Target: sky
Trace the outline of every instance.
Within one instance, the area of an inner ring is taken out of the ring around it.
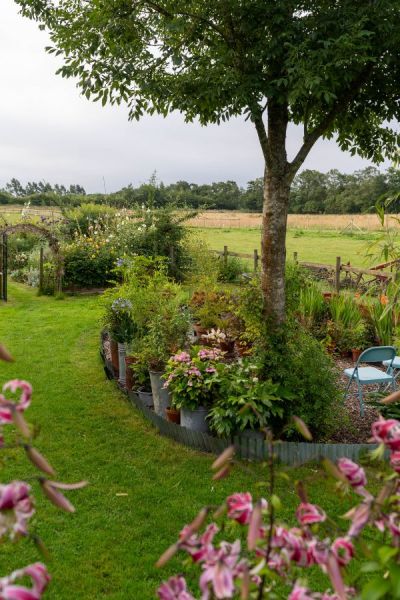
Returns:
[[[43,180],[68,185],[72,183],[83,185],[87,192],[112,192],[131,183],[135,186],[147,181],[155,170],[159,180],[167,184],[180,180],[201,184],[217,181],[233,180],[244,187],[248,181],[263,176],[263,161],[255,130],[250,123],[238,118],[220,126],[201,127],[198,123],[186,124],[181,114],[173,114],[164,119],[158,116],[146,116],[139,122],[129,122],[127,107],[103,107],[82,97],[73,80],[65,80],[54,73],[61,62],[43,51],[48,42],[47,33],[38,30],[37,24],[18,15],[18,7],[13,0],[0,0],[0,70],[2,81],[0,96],[0,188],[14,176],[22,182]],[[302,168],[316,169],[325,172],[332,168],[350,172],[366,167],[370,162],[340,151],[334,142],[321,140],[314,147]],[[291,159],[301,142],[301,129],[290,125],[288,133],[288,154]]]

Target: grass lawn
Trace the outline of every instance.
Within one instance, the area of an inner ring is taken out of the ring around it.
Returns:
[[[313,262],[334,265],[337,255],[341,257],[343,263],[350,261],[352,265],[363,267],[372,266],[370,260],[365,261],[364,257],[369,243],[376,238],[376,234],[370,232],[366,233],[350,235],[333,231],[295,230],[289,230],[287,237],[287,258],[293,258],[293,252],[297,251],[299,261]],[[227,229],[202,228],[197,230],[203,239],[205,239],[212,249],[223,251],[223,246],[227,245],[230,251],[254,254],[252,250],[260,248],[260,229],[241,229],[237,228]]]
[[[213,484],[210,477],[211,457],[187,449],[159,436],[127,402],[112,383],[105,379],[98,353],[100,311],[97,297],[68,298],[64,300],[36,296],[33,291],[12,283],[9,288],[10,303],[0,306],[0,339],[16,357],[15,364],[0,364],[0,382],[16,377],[31,381],[35,390],[32,405],[26,415],[29,420],[42,426],[36,445],[50,460],[57,469],[57,479],[65,481],[90,480],[90,486],[83,490],[66,493],[78,509],[74,515],[63,514],[44,500],[33,481],[37,503],[37,531],[51,552],[51,561],[46,561],[53,577],[48,597],[59,600],[107,598],[147,600],[155,597],[155,590],[162,578],[181,570],[180,561],[174,561],[160,572],[153,565],[159,555],[175,538],[182,525],[188,522],[203,505],[220,502],[227,494],[246,489],[263,494],[257,484],[263,477],[262,466],[238,467],[230,478]],[[293,476],[308,481],[310,500],[318,503],[336,519],[349,508],[351,502],[326,493],[332,486],[315,466],[291,471]],[[3,544],[1,575],[41,558],[30,540],[22,540],[17,549]],[[14,454],[3,462],[2,482],[32,476],[35,472],[24,460],[16,461]],[[281,517],[291,520],[297,501],[292,484],[278,478],[278,492],[285,502]]]

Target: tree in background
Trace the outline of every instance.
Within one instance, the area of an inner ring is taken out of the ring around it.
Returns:
[[[400,13],[398,0],[361,1],[357,0],[301,0],[271,0],[228,0],[221,2],[209,0],[98,0],[16,0],[25,15],[35,19],[49,29],[53,45],[49,52],[64,55],[64,64],[59,71],[63,76],[76,78],[84,96],[106,103],[129,103],[131,117],[138,119],[146,113],[166,115],[175,109],[183,113],[187,121],[198,119],[202,124],[217,123],[244,114],[256,129],[265,164],[262,245],[262,285],[265,314],[279,323],[285,319],[285,243],[290,186],[296,173],[319,137],[336,137],[341,148],[379,162],[385,155],[394,156],[399,136],[389,124],[400,116],[399,98],[400,62],[398,58],[400,31],[397,25]],[[286,138],[288,122],[304,125],[303,143],[292,161],[287,159]]]

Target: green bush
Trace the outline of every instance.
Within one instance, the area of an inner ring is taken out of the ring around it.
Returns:
[[[237,257],[232,257],[228,256],[226,262],[221,255],[218,261],[218,280],[222,282],[234,283],[238,281],[242,275],[244,273],[249,271],[248,267],[245,262],[241,260]]]
[[[275,333],[270,331],[266,328],[263,345],[258,347],[258,352],[262,366],[263,378],[281,384],[292,396],[292,401],[286,401],[284,407],[284,419],[275,421],[275,428],[278,432],[288,424],[292,416],[297,416],[303,419],[316,437],[320,439],[328,437],[335,427],[341,396],[338,386],[338,374],[332,360],[325,351],[321,343],[305,330],[293,319],[289,318],[287,325]]]
[[[65,220],[60,228],[62,232],[68,239],[74,239],[75,234],[86,235],[90,234],[90,230],[95,227],[103,231],[110,227],[116,219],[116,210],[108,206],[100,205],[91,203],[87,203],[75,208],[70,208],[64,211],[64,216]]]
[[[107,286],[112,278],[115,265],[115,256],[111,248],[107,244],[95,249],[90,245],[82,245],[71,244],[63,249],[64,263],[64,275],[63,282],[65,286],[92,287],[103,287]]]

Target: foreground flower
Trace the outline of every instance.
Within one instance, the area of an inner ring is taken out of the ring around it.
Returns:
[[[0,579],[0,596],[1,600],[39,600],[46,589],[51,578],[45,565],[41,563],[35,563],[22,569],[15,571],[8,576]],[[32,581],[32,587],[28,588],[20,585],[14,585],[14,582],[25,577],[30,577]]]
[[[8,424],[13,422],[13,410],[17,410],[19,412],[23,412],[30,406],[32,393],[32,387],[27,381],[15,379],[8,382],[3,386],[3,392],[8,390],[14,393],[19,389],[22,390],[19,402],[15,403],[6,399],[3,395],[0,394],[0,423]]]
[[[221,542],[220,547],[213,554],[203,566],[204,571],[200,578],[200,588],[202,592],[202,600],[208,600],[213,597],[210,593],[210,583],[212,588],[214,596],[219,600],[232,598],[235,592],[235,588],[234,581],[237,575],[236,569],[240,554],[240,541],[236,540],[233,544],[226,542]]]
[[[31,518],[35,512],[32,500],[30,496],[31,487],[24,482],[16,481],[6,485],[0,485],[0,538],[9,533],[12,540],[19,535],[27,535],[27,520]]]
[[[301,525],[305,526],[325,521],[326,515],[324,511],[319,507],[315,505],[308,503],[301,503],[298,508],[296,512],[296,516],[298,520]]]
[[[381,418],[373,424],[372,427],[372,434],[374,439],[379,443],[384,443],[390,450],[395,451],[400,450],[400,423],[394,419],[390,419],[386,420]]]
[[[195,600],[193,596],[187,591],[187,586],[186,582],[184,578],[180,576],[174,576],[160,586],[157,592],[158,596],[160,600]]]
[[[367,484],[367,480],[364,469],[355,463],[351,460],[347,458],[341,458],[338,462],[338,466],[339,470],[340,470],[357,493],[360,493]]]
[[[338,562],[340,566],[345,566],[350,562],[354,555],[354,547],[351,541],[347,538],[337,538],[332,545],[332,551]]]
[[[228,513],[228,517],[235,520],[241,524],[248,524],[253,510],[252,497],[250,493],[235,493],[227,498]]]

